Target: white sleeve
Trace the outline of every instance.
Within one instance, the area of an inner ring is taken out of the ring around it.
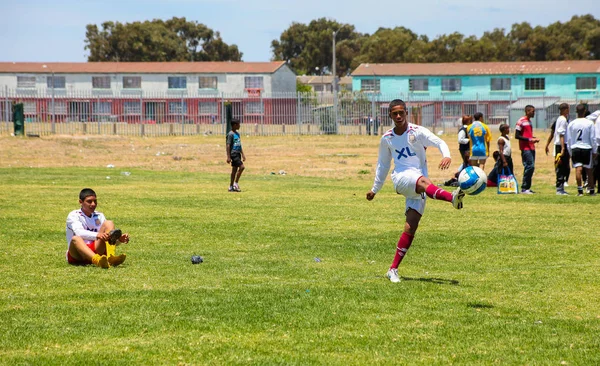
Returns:
[[[595,123],[595,134],[596,140],[599,146],[600,144],[600,118],[599,116]]]
[[[590,129],[591,138],[592,146],[592,153],[595,154],[597,153],[598,146],[598,142],[597,137],[595,131],[595,127],[593,124]]]
[[[450,151],[448,146],[445,142],[432,132],[424,127],[420,129],[421,134],[420,135],[422,138],[422,142],[424,146],[434,146],[438,148],[444,158],[450,158]]]
[[[377,168],[373,186],[371,190],[372,192],[377,193],[382,187],[388,174],[391,164],[392,155],[387,143],[385,140],[385,137],[382,137],[380,143],[379,151]]]
[[[566,128],[567,126],[566,119],[561,117],[556,125],[556,131],[559,137],[560,135],[564,136],[566,133]]]
[[[571,154],[572,156],[571,148],[570,133],[571,135],[570,131],[571,129],[569,125],[566,130],[565,137],[565,144],[567,147],[570,156]]]
[[[588,119],[592,121],[596,121],[599,117],[600,119],[600,110],[597,110],[595,111],[586,117],[586,119]]]
[[[466,135],[466,131],[461,129],[458,134],[458,143],[461,144],[468,144],[470,140],[469,139]]]
[[[74,234],[74,235],[82,237],[85,240],[96,240],[98,233],[93,231],[86,230],[83,225],[79,219],[79,215],[77,211],[73,211],[68,215],[67,220],[67,230],[71,230]]]

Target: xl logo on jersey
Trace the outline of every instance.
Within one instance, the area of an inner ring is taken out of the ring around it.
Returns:
[[[395,150],[398,154],[397,160],[398,159],[399,161],[402,157],[407,158],[410,156],[416,156],[416,153],[412,152],[409,148],[410,147],[404,147],[406,148],[402,148],[399,152],[396,148]],[[405,153],[406,151],[406,155]]]

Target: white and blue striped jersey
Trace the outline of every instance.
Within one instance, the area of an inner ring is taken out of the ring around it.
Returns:
[[[399,174],[405,171],[415,171],[423,176],[427,177],[426,147],[437,147],[445,158],[450,156],[450,152],[448,146],[444,141],[427,129],[421,126],[409,123],[407,129],[401,136],[394,133],[393,129],[388,130],[382,137],[380,141],[379,155],[376,173],[374,183],[371,190],[376,193],[381,189],[383,185],[391,166],[391,161],[394,160],[394,168],[392,175]]]

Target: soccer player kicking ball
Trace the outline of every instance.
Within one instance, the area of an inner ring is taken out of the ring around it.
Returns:
[[[123,234],[120,229],[115,229],[114,221],[106,220],[103,214],[95,211],[97,206],[97,199],[96,194],[92,189],[84,188],[80,193],[79,198],[80,208],[69,213],[66,223],[66,236],[68,245],[68,249],[66,255],[68,263],[75,265],[93,264],[102,268],[108,268],[111,266],[117,266],[124,262],[126,258],[126,254],[115,255],[115,243],[129,243],[129,234]]]
[[[451,202],[456,209],[461,209],[463,205],[464,192],[458,187],[452,194],[432,184],[427,174],[426,147],[434,146],[439,149],[443,157],[439,165],[440,169],[444,170],[449,168],[451,163],[450,152],[446,143],[426,128],[407,122],[406,117],[406,105],[404,101],[397,99],[390,102],[389,107],[389,115],[394,122],[395,127],[386,132],[382,137],[380,143],[378,162],[374,183],[372,188],[366,195],[367,200],[371,201],[382,187],[390,168],[390,161],[394,160],[394,169],[391,176],[396,192],[406,197],[405,223],[404,229],[397,245],[395,256],[387,275],[391,282],[400,282],[397,269],[412,242],[425,207],[425,195],[433,199]]]

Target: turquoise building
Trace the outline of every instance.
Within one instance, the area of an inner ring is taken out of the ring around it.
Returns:
[[[549,62],[508,62],[412,64],[408,63],[390,64],[361,64],[352,74],[352,91],[367,93],[382,103],[400,97],[412,105],[416,103],[430,112],[421,117],[428,123],[455,121],[464,114],[472,114],[476,111],[481,111],[490,123],[510,122],[513,126],[523,113],[522,105],[533,104],[539,112],[534,123],[539,127],[545,127],[558,113],[557,104],[564,102],[574,105],[580,102],[588,103],[592,109],[600,106],[600,90],[598,84],[600,73],[600,61],[551,61]]]

